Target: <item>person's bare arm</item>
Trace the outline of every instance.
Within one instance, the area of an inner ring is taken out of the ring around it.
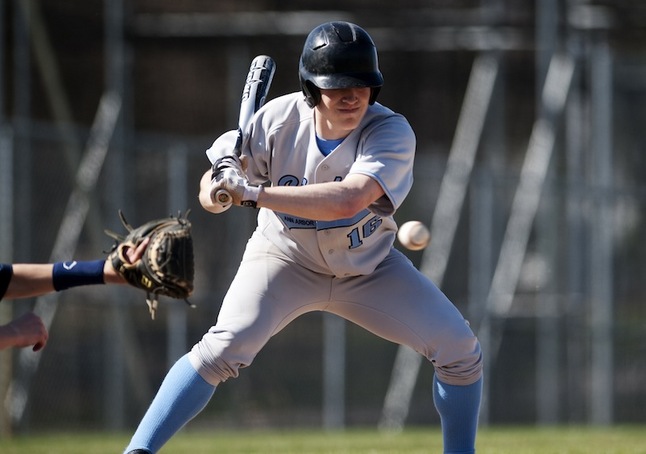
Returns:
[[[33,350],[37,351],[41,349],[46,345],[48,337],[48,333],[41,319],[32,312],[29,312],[3,326],[0,326],[0,350],[11,347],[22,347],[33,346]]]
[[[26,298],[33,297],[49,293],[54,291],[52,280],[52,276],[53,264],[30,264],[13,264],[13,274],[10,282],[4,297],[8,299]]]
[[[295,187],[283,186],[267,188],[259,195],[258,206],[266,207],[273,210],[305,218],[325,221],[348,218],[353,216],[381,197],[384,193],[380,185],[373,179],[365,175],[355,174],[347,177],[342,181],[307,185]]]
[[[42,295],[55,291],[52,278],[53,264],[27,264],[13,264],[13,274],[6,292],[4,298],[9,299],[28,298]],[[108,260],[106,260],[104,266],[104,282],[107,284],[126,284],[125,280],[117,274]],[[129,260],[133,263],[141,258],[148,244],[148,240],[144,240],[137,248],[128,249],[126,253]]]
[[[280,186],[264,188],[258,197],[257,206],[304,218],[324,221],[348,218],[353,216],[384,195],[383,189],[376,181],[368,176],[359,174],[352,174],[341,181],[306,185],[302,186]],[[211,171],[207,171],[203,176],[200,183],[200,202],[207,211],[219,212],[210,197],[211,189]]]

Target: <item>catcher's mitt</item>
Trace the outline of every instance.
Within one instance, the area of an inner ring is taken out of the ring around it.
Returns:
[[[187,218],[189,211],[183,218],[181,215],[150,221],[136,228],[132,227],[126,220],[123,214],[120,210],[119,215],[122,223],[129,233],[125,236],[106,230],[105,233],[116,240],[110,252],[108,257],[117,273],[123,277],[128,283],[147,292],[146,300],[152,318],[155,319],[155,313],[158,303],[158,295],[165,295],[173,298],[184,299],[188,305],[192,305],[187,299],[193,291],[194,267],[193,245],[191,231],[191,224]],[[125,256],[127,248],[135,248],[147,238],[151,239],[140,260],[132,263]]]

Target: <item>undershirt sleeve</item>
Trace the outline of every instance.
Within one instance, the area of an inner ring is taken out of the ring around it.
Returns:
[[[3,298],[9,285],[11,279],[13,274],[13,270],[12,265],[8,264],[4,264],[0,263],[0,300]]]

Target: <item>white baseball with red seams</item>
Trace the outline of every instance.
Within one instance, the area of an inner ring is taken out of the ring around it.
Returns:
[[[429,229],[420,221],[413,220],[405,223],[400,226],[397,233],[397,238],[402,245],[408,249],[414,251],[421,250],[427,247],[430,241],[431,237]]]

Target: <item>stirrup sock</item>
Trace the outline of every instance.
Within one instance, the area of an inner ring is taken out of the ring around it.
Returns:
[[[433,385],[433,396],[435,405],[438,412],[440,414],[445,454],[467,454],[475,452],[475,444],[482,390],[482,378],[470,385],[465,386],[449,385],[441,382],[434,376]]]
[[[178,431],[204,408],[214,393],[215,387],[204,380],[195,370],[189,360],[188,355],[183,355],[169,371],[161,385],[157,394],[140,423],[128,446],[124,452],[128,452],[135,449],[144,449],[155,453]]]

